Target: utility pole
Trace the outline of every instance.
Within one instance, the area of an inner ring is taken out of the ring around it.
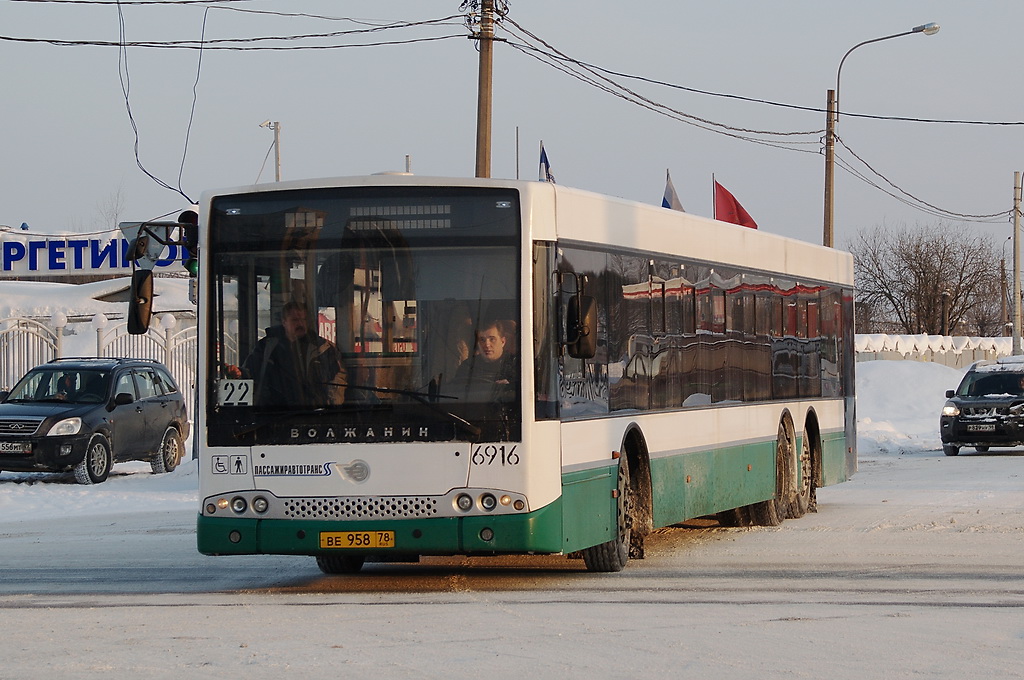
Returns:
[[[823,246],[834,247],[834,228],[833,224],[834,216],[834,160],[836,109],[836,91],[829,89],[827,93],[827,111],[825,145],[824,210]]]
[[[270,129],[273,130],[273,181],[277,182],[281,182],[281,123],[275,121],[270,124]]]
[[[1007,286],[1005,260],[1005,254],[1000,261],[1000,312],[1001,334],[1004,338],[1009,330],[1009,324],[1007,302]]]
[[[1021,206],[1021,171],[1014,171],[1013,228],[1013,244],[1014,248],[1013,259],[1012,285],[1013,291],[1014,312],[1012,342],[1012,353],[1016,356],[1022,354],[1021,341],[1021,324],[1022,320],[1020,268],[1021,262],[1020,226]]]
[[[481,0],[480,30],[477,38],[479,42],[478,110],[477,115],[476,163],[476,177],[490,177],[492,100],[492,51],[494,36],[494,0]]]
[[[281,182],[281,167],[280,144],[280,134],[281,124],[276,121],[268,121],[261,124],[260,127],[265,127],[273,131],[274,135],[274,140],[273,144],[275,159],[275,182]]]
[[[949,310],[950,294],[949,290],[943,290],[941,297],[941,322],[940,335],[945,336],[950,335],[949,320]]]

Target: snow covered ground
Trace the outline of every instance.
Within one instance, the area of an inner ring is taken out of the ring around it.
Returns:
[[[936,428],[945,390],[955,387],[963,372],[926,363],[881,361],[858,364],[859,471],[851,482],[818,491],[819,512],[774,528],[725,529],[700,521],[657,531],[648,541],[648,555],[619,574],[587,575],[578,562],[559,557],[488,560],[448,559],[413,565],[369,565],[358,577],[324,577],[309,558],[281,556],[207,557],[195,553],[196,467],[188,462],[169,475],[151,475],[146,464],[122,464],[104,485],[84,488],[59,475],[0,473],[0,678],[340,677],[431,678],[528,677],[794,679],[1024,677],[1024,591],[1019,582],[1024,547],[1024,450],[942,456]]]
[[[94,487],[74,486],[72,476],[0,472],[0,524],[24,520],[145,511],[194,511],[197,507],[198,476],[195,462],[185,462],[173,474],[161,476],[149,474],[149,463],[125,463],[116,465],[110,482]],[[908,455],[939,451],[938,415],[945,400],[944,390],[955,388],[964,372],[934,364],[906,361],[878,361],[858,364],[858,448],[862,460],[895,455]],[[190,440],[185,450],[192,450]]]

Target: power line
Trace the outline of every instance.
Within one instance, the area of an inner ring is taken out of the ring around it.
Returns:
[[[944,216],[974,221],[983,221],[1008,214],[1007,210],[988,214],[968,214],[951,211],[941,208],[925,201],[910,193],[897,185],[877,170],[849,147],[841,138],[837,137],[837,141],[844,148],[865,167],[873,174],[882,180],[888,185],[911,201],[916,206],[923,206],[931,210],[933,214],[940,213]],[[889,196],[893,194],[883,189]],[[876,183],[872,185],[882,189]]]
[[[162,187],[178,193],[191,204],[195,202],[180,189],[180,172],[179,175],[179,187],[175,188],[149,171],[142,163],[140,155],[140,136],[137,123],[132,112],[130,98],[130,74],[127,59],[127,51],[124,45],[126,33],[125,23],[122,8],[118,5],[118,20],[120,44],[118,54],[118,64],[119,78],[128,116],[134,135],[134,153],[137,165],[144,174],[149,177]],[[181,165],[184,166],[184,152]]]
[[[92,5],[193,5],[202,5],[250,2],[254,0],[5,0],[11,2],[49,4],[69,4],[81,6]]]
[[[459,34],[365,43],[321,45],[263,45],[255,43],[332,39],[375,33],[387,30],[439,25],[463,25],[459,14],[429,20],[389,22],[222,6],[226,3],[244,3],[250,0],[95,0],[88,2],[73,0],[8,0],[8,1],[64,4],[117,5],[119,9],[120,34],[118,42],[103,41],[26,38],[0,36],[0,40],[29,43],[45,43],[60,46],[116,46],[119,50],[119,72],[122,68],[122,86],[129,117],[136,136],[136,160],[143,172],[166,188],[175,189],[147,172],[139,158],[139,138],[129,99],[130,81],[127,69],[127,47],[170,49],[196,49],[200,52],[188,129],[182,158],[177,191],[188,200],[180,186],[197,96],[203,50],[264,50],[269,51],[331,49],[400,45],[467,37]],[[784,150],[819,154],[822,130],[802,131],[777,131],[742,128],[693,115],[646,97],[615,80],[621,78],[703,95],[814,113],[827,113],[824,109],[796,105],[733,94],[698,89],[643,76],[616,71],[570,57],[510,18],[506,9],[499,13],[497,26],[522,43],[504,40],[510,47],[593,87],[658,114],[689,125],[737,139]],[[357,23],[365,28],[330,32],[206,40],[206,13],[211,9]],[[125,40],[122,5],[205,5],[202,36],[200,40],[130,41]],[[895,184],[841,142],[848,152],[885,185],[876,182],[845,160],[840,167],[870,185],[906,204],[933,215],[980,221],[1002,216],[1006,213],[968,214],[944,210],[917,197]],[[845,117],[925,123],[1000,126],[1021,126],[1024,122],[939,119],[848,113],[842,112]],[[472,8],[473,2],[463,2],[462,9]],[[815,136],[813,141],[792,138]],[[815,144],[819,149],[798,148]]]
[[[779,142],[756,138],[741,133],[781,136],[786,135],[819,134],[821,130],[810,133],[787,133],[746,130],[689,115],[639,95],[607,77],[597,76],[602,80],[613,85],[615,90],[575,70],[572,65],[594,74],[598,72],[701,93],[803,110],[824,111],[731,95],[696,90],[637,76],[623,74],[596,66],[571,58],[506,17],[505,22],[513,25],[528,37],[542,44],[547,49],[542,49],[534,45],[519,45],[509,42],[511,46],[555,68],[597,88],[653,111],[709,131],[735,138],[787,150],[806,151],[786,145],[799,142]],[[873,180],[844,160],[841,164],[842,168],[862,181],[903,203],[920,211],[940,217],[963,219],[969,221],[984,222],[1005,216],[1007,211],[985,214],[967,214],[943,209],[915,196],[890,180],[841,142],[846,149],[875,176],[891,189]],[[1014,125],[1023,123],[996,123],[981,121],[946,121],[876,116],[859,116],[888,120],[903,120],[919,122],[931,122]],[[509,34],[515,36],[514,32],[501,25]]]
[[[547,57],[567,62],[612,76],[629,79],[665,87],[707,96],[737,100],[793,110],[816,113],[828,113],[827,109],[792,104],[734,94],[717,92],[690,87],[648,77],[616,71],[573,58],[555,50]],[[988,126],[1024,126],[1024,121],[996,121],[953,119],[938,119],[902,116],[891,116],[840,111],[840,115],[847,117],[887,121]],[[513,46],[542,51],[535,47],[529,45]],[[518,27],[510,18],[506,20]],[[555,49],[544,43],[550,49]]]
[[[250,45],[246,46],[236,46],[209,44],[202,46],[197,41],[136,41],[121,43],[113,41],[22,38],[0,35],[0,41],[45,44],[63,47],[80,47],[84,46],[107,47],[132,47],[158,49],[170,49],[236,51],[278,51],[334,49],[401,45],[446,40],[456,38],[464,39],[466,35],[460,34],[445,35],[412,39],[350,44],[319,45],[269,46]],[[267,40],[293,40],[319,37],[311,35],[241,39],[226,39],[215,42],[253,42]]]
[[[646,97],[607,77],[594,72],[585,65],[579,65],[579,69],[571,68],[579,62],[566,56],[548,43],[507,17],[506,21],[514,26],[525,36],[542,44],[547,50],[531,45],[505,41],[513,48],[554,68],[601,90],[659,114],[693,126],[742,140],[786,150],[818,153],[807,149],[793,148],[792,144],[820,144],[817,140],[800,141],[788,140],[784,142],[757,138],[750,135],[783,137],[820,135],[824,130],[793,132],[783,132],[742,128],[721,123],[689,114]],[[523,38],[503,26],[504,30],[515,37]]]

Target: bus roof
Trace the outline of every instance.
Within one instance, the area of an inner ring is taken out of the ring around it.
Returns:
[[[354,186],[429,186],[507,188],[518,190],[523,198],[535,207],[524,215],[524,225],[531,239],[572,242],[579,245],[598,244],[646,253],[661,253],[792,277],[853,286],[853,260],[849,253],[808,242],[661,207],[546,182],[489,178],[461,178],[420,176],[403,173],[383,173],[374,175],[304,179],[206,191],[202,195],[201,212],[206,213],[213,198],[221,195]],[[555,215],[555,221],[537,219],[545,213]]]

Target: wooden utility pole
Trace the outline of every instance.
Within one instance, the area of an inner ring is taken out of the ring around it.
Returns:
[[[824,209],[823,245],[827,247],[834,247],[834,166],[835,130],[837,108],[835,99],[836,91],[830,89],[827,93],[827,110],[825,144]]]
[[[1005,255],[1000,259],[1000,320],[1001,326],[1000,335],[1006,337],[1009,332],[1009,323],[1007,303],[1007,283],[1005,261]]]
[[[1012,276],[1013,306],[1012,355],[1022,355],[1021,340],[1021,333],[1022,311],[1020,270],[1021,260],[1020,227],[1021,203],[1021,173],[1017,170],[1014,174],[1013,225],[1013,267]]]
[[[479,51],[478,102],[476,156],[476,177],[490,177],[492,100],[492,51],[494,35],[494,0],[482,0],[481,5],[480,31],[478,35]]]

